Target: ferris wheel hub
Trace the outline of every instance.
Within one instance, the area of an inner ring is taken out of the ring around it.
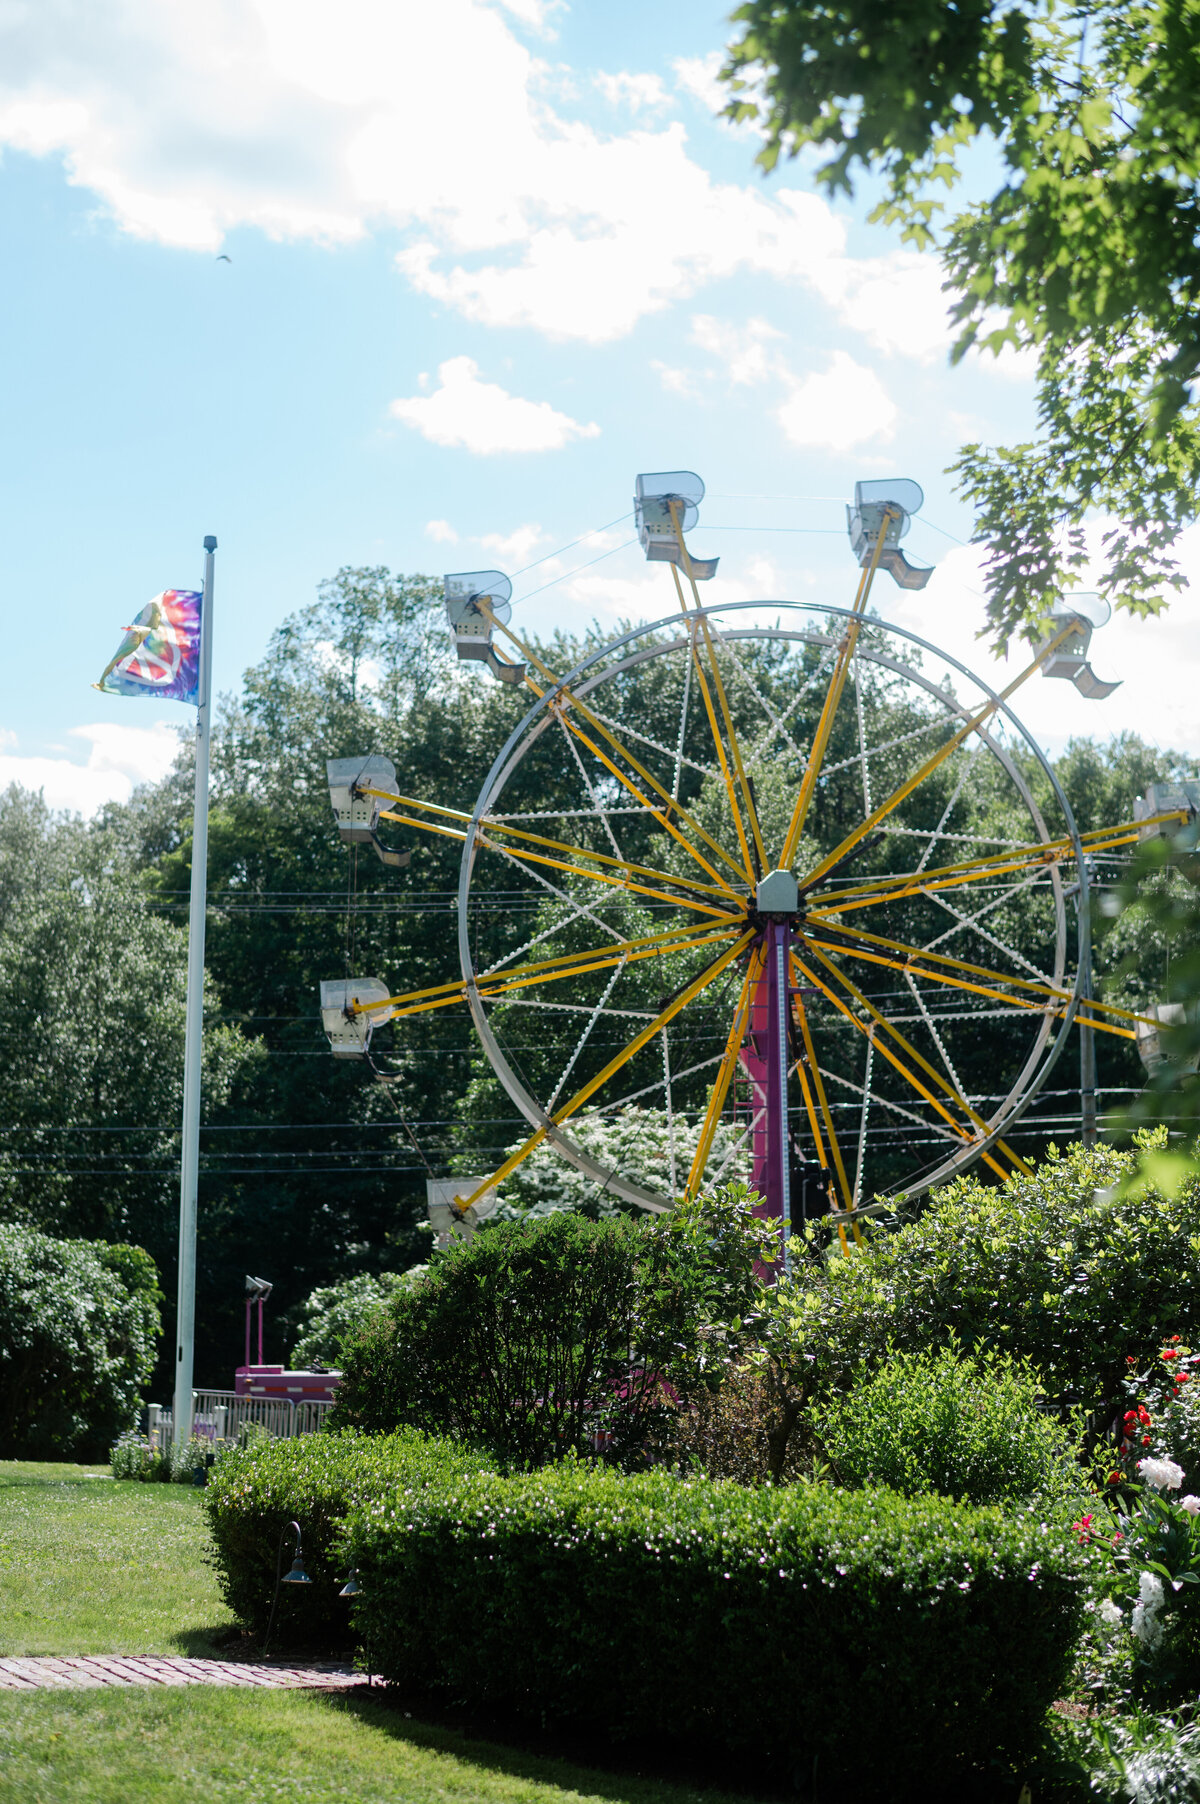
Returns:
[[[783,869],[777,869],[764,876],[757,884],[755,900],[755,912],[760,918],[768,920],[794,920],[799,911],[799,889],[798,882],[793,872]]]

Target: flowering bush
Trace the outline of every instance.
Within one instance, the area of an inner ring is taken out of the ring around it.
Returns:
[[[1080,1541],[1099,1555],[1098,1587],[1105,1593],[1097,1605],[1097,1620],[1109,1659],[1129,1664],[1133,1681],[1139,1692],[1172,1700],[1194,1692],[1200,1680],[1200,1496],[1178,1496],[1185,1475],[1181,1466],[1168,1458],[1132,1456],[1134,1475],[1073,1527]],[[1142,1437],[1136,1411],[1131,1411],[1133,1433],[1125,1437],[1136,1448]]]
[[[1127,1374],[1124,1387],[1127,1406],[1122,1415],[1118,1459],[1121,1474],[1130,1479],[1138,1462],[1148,1454],[1171,1461],[1182,1467],[1185,1477],[1200,1489],[1200,1354],[1193,1353],[1176,1334],[1160,1344],[1157,1355],[1147,1363],[1127,1355]],[[1114,1469],[1109,1482],[1118,1482],[1118,1473]]]

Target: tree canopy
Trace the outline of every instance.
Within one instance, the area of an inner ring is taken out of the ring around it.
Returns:
[[[1180,530],[1195,517],[1200,473],[1200,416],[1193,387],[1200,368],[1200,114],[1200,9],[1187,0],[910,0],[747,0],[733,15],[742,32],[729,50],[730,116],[757,121],[766,137],[759,161],[770,170],[781,154],[816,153],[816,181],[830,192],[848,192],[864,176],[883,185],[873,218],[901,225],[906,240],[941,251],[957,327],[956,359],[973,346],[1022,349],[1036,358],[1039,437],[1009,446],[966,445],[955,467],[962,492],[976,507],[978,536],[987,549],[989,620],[999,644],[1019,630],[1029,636],[1087,559],[1082,525],[1089,512],[1104,518],[1102,587],[1117,605],[1141,615],[1157,613],[1183,581],[1172,548]],[[955,209],[951,198],[964,188],[972,197]]]

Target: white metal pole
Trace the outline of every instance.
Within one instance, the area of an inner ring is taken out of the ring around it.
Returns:
[[[188,947],[179,1234],[176,1344],[177,1349],[173,1415],[174,1440],[179,1447],[187,1443],[192,1431],[197,1223],[205,952],[213,585],[216,538],[210,535],[203,540],[205,554],[198,691],[195,781]]]

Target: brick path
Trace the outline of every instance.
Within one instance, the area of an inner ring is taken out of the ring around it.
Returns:
[[[242,1687],[339,1690],[367,1682],[364,1675],[339,1662],[296,1667],[276,1662],[235,1662],[205,1659],[112,1656],[81,1657],[0,1657],[0,1691],[25,1691],[42,1688],[85,1689],[105,1687],[214,1685]]]

